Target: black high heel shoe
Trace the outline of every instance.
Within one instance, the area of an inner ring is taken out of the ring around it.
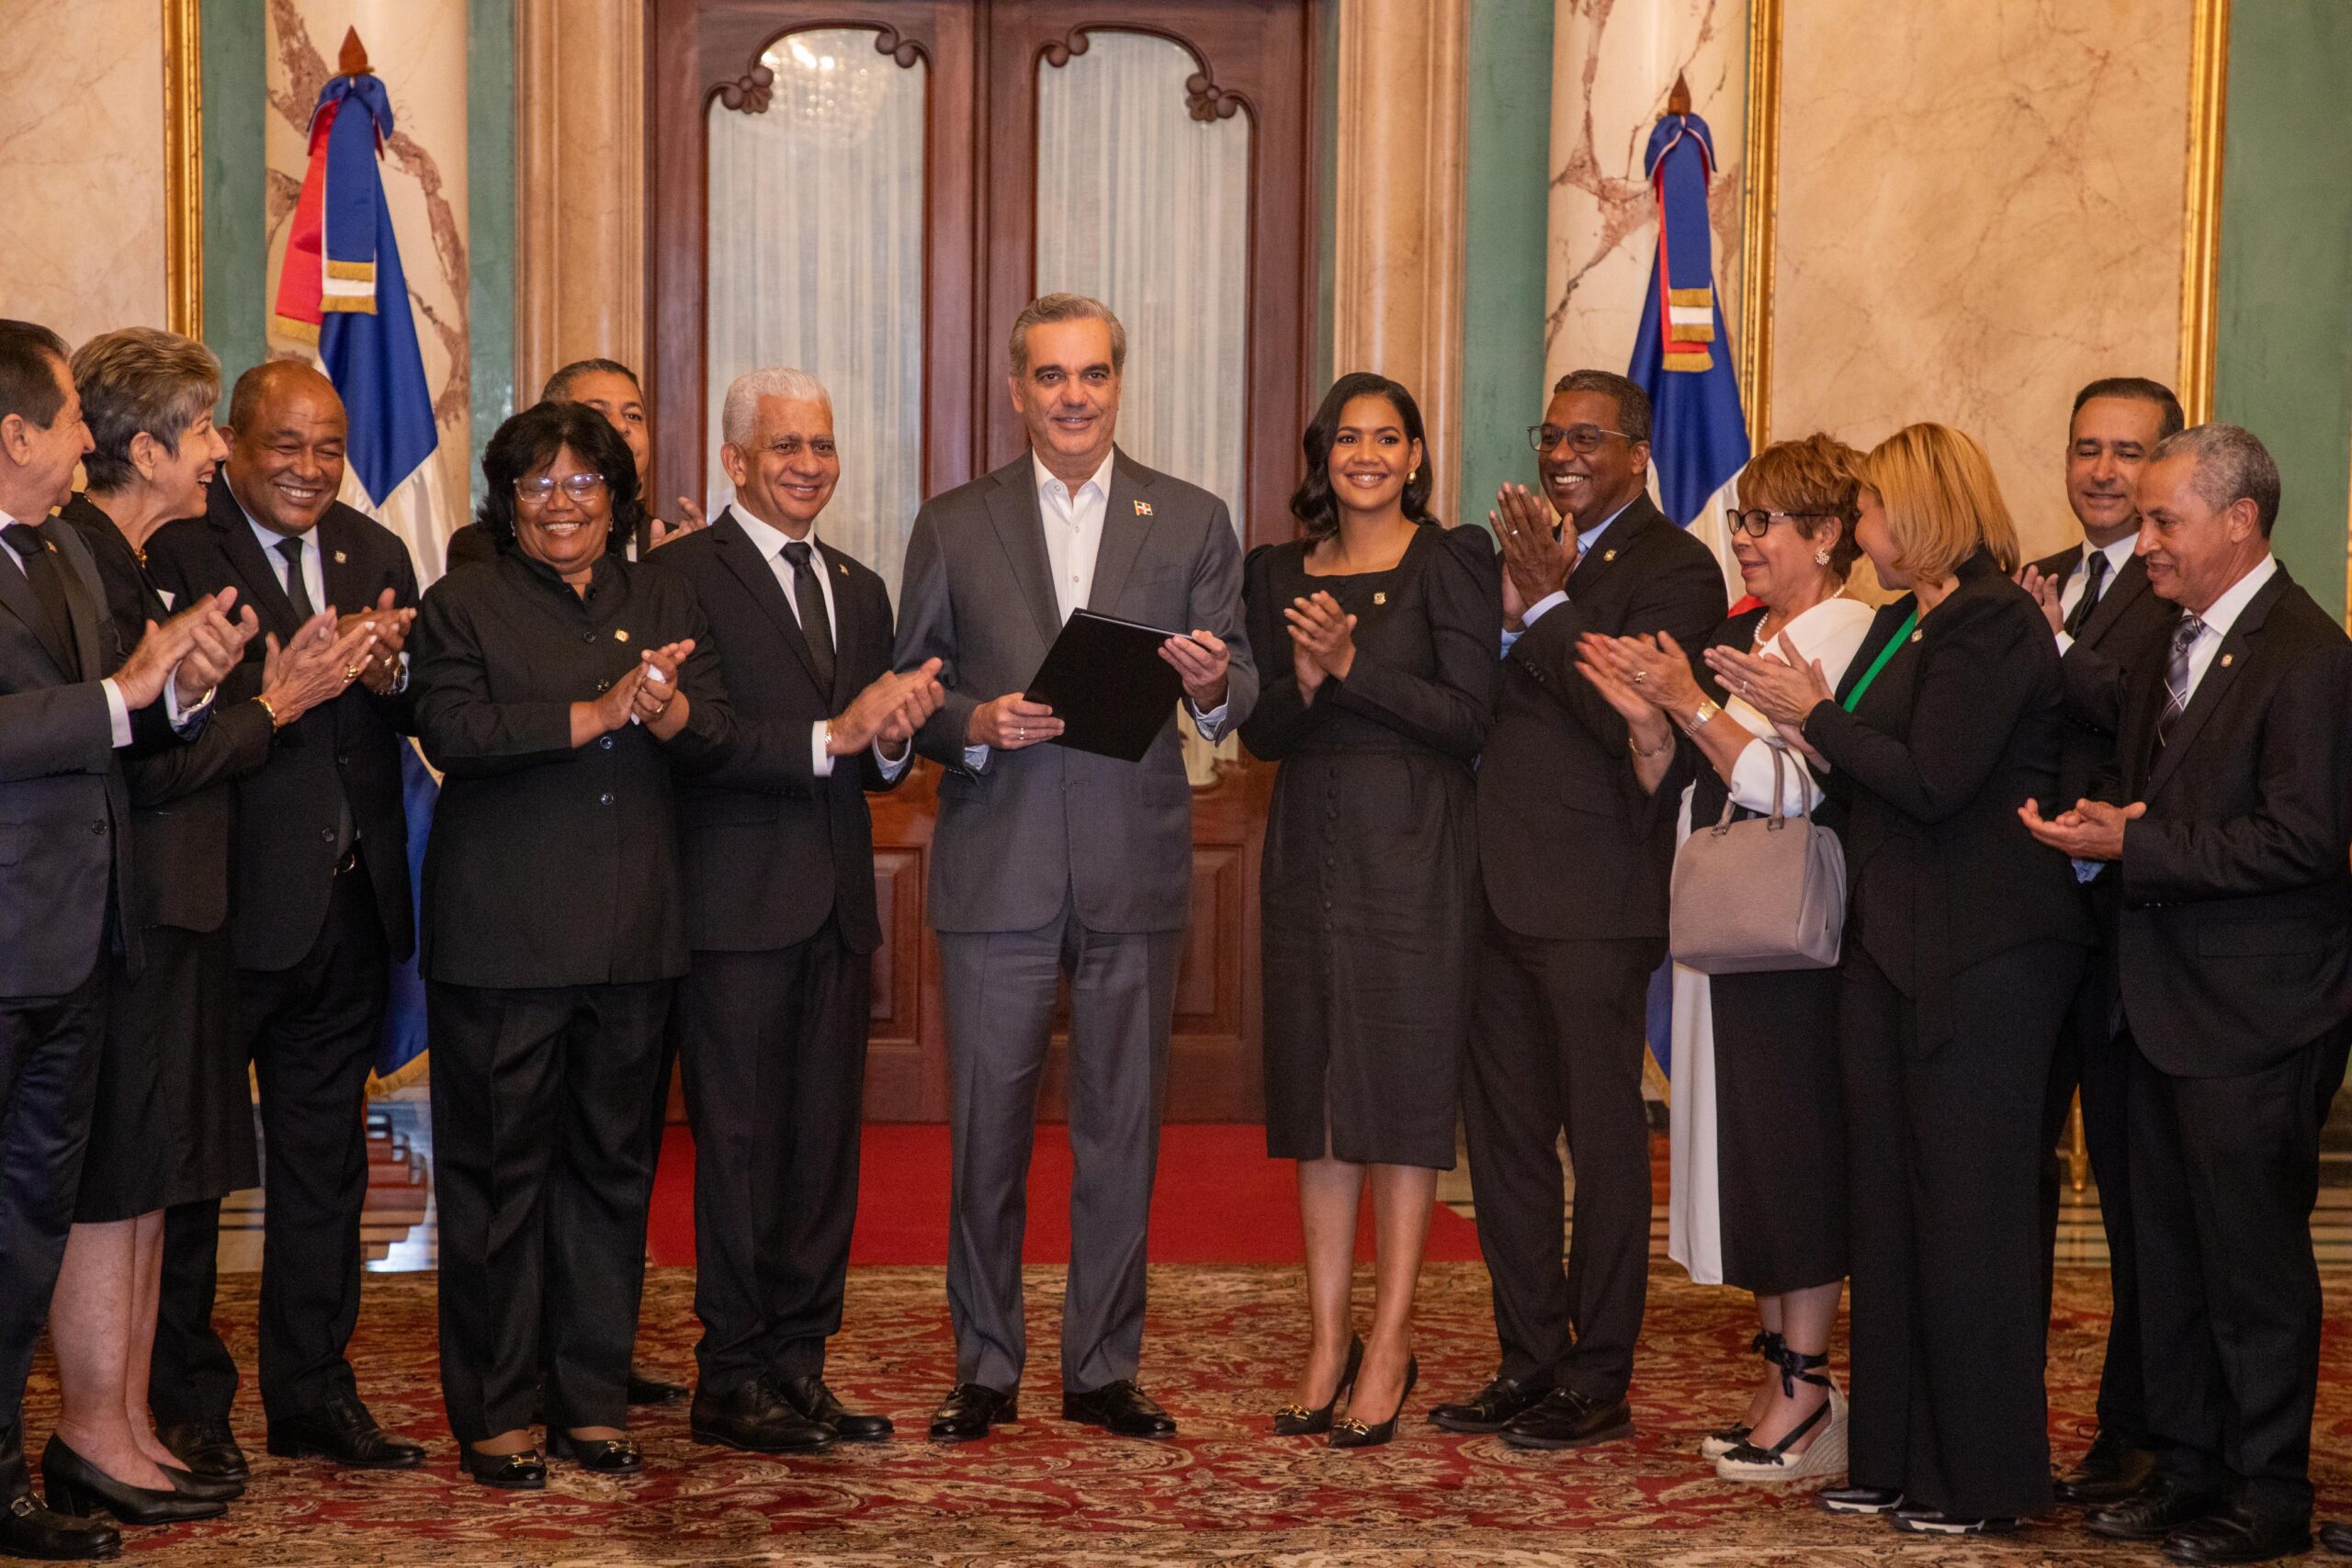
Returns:
[[[1720,1459],[1726,1452],[1746,1443],[1754,1429],[1751,1424],[1736,1423],[1709,1433],[1702,1438],[1699,1450],[1702,1457],[1710,1461]],[[1785,1341],[1779,1332],[1765,1330],[1753,1336],[1749,1348],[1769,1363],[1777,1366],[1785,1348]]]
[[[460,1466],[478,1483],[502,1490],[545,1490],[548,1474],[544,1460],[537,1449],[526,1449],[504,1454],[483,1453],[460,1440]]]
[[[245,1483],[222,1478],[198,1476],[187,1469],[175,1463],[159,1462],[158,1466],[164,1472],[177,1495],[202,1501],[230,1502],[241,1497],[245,1490]]]
[[[1354,1449],[1385,1444],[1392,1440],[1403,1410],[1418,1381],[1418,1361],[1409,1357],[1404,1386],[1396,1408],[1385,1421],[1372,1426],[1352,1417],[1337,1423],[1331,1428],[1328,1446],[1336,1449]]]
[[[1351,1388],[1360,1371],[1364,1347],[1361,1337],[1353,1337],[1343,1371],[1331,1398],[1319,1408],[1311,1409],[1296,1404],[1284,1404],[1273,1415],[1272,1433],[1279,1437],[1318,1435],[1331,1431],[1336,1406]]]
[[[609,1475],[636,1474],[642,1469],[642,1452],[634,1439],[625,1436],[617,1438],[579,1438],[561,1429],[549,1429],[546,1447],[549,1457],[571,1460],[588,1472]]]
[[[41,1463],[46,1500],[52,1511],[93,1518],[104,1513],[127,1525],[161,1526],[216,1517],[227,1512],[224,1502],[184,1496],[176,1491],[142,1488],[115,1480],[79,1455],[62,1439],[52,1434],[44,1451]]]

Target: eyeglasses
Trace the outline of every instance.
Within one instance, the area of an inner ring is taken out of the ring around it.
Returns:
[[[524,503],[536,506],[548,503],[560,489],[576,502],[585,503],[606,488],[606,481],[602,475],[594,473],[573,473],[559,480],[549,475],[517,480],[514,487],[517,499]]]
[[[1833,517],[1838,514],[1814,512],[1789,512],[1755,509],[1745,511],[1727,509],[1725,513],[1728,526],[1735,536],[1744,534],[1752,538],[1763,539],[1773,523],[1801,518],[1818,519]]]
[[[1632,440],[1626,433],[1589,424],[1579,424],[1564,428],[1545,423],[1529,427],[1527,433],[1532,446],[1539,453],[1550,453],[1564,443],[1579,455],[1588,456],[1599,450],[1604,439],[1611,436]]]

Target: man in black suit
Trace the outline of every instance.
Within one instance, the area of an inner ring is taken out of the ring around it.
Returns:
[[[2268,553],[2280,491],[2277,468],[2259,441],[2236,426],[2207,423],[2164,441],[2139,480],[2140,543],[2153,592],[2179,609],[2173,625],[2124,660],[2116,767],[2075,809],[2045,822],[2029,802],[2019,812],[2036,837],[2120,878],[2120,908],[2110,942],[2130,1058],[2127,1121],[2148,1419],[2156,1472],[2146,1489],[2089,1515],[2091,1531],[2114,1540],[2156,1542],[2177,1562],[2249,1562],[2309,1549],[2312,1490],[2307,1474],[2323,1305],[2308,1224],[2317,1194],[2319,1137],[2352,1034],[2352,642]]]
[[[2058,801],[2078,800],[2114,759],[2114,736],[2096,716],[2112,706],[2123,656],[2172,623],[2177,608],[2149,590],[2145,567],[2137,556],[2136,480],[2158,443],[2184,426],[2180,407],[2171,389],[2151,379],[2125,377],[2094,380],[2076,395],[2070,424],[2065,486],[2085,542],[2025,567],[2018,578],[2050,618],[2069,687],[2087,694],[2070,716],[2060,764]],[[2141,1371],[2136,1256],[2133,1248],[2125,1118],[2129,1053],[2115,1032],[2112,969],[2089,964],[2060,1038],[2045,1103],[2041,1196],[2044,1247],[2053,1258],[2064,1172],[2057,1150],[2079,1088],[2085,1136],[2109,1251],[2114,1305],[2098,1401],[2098,1432],[2086,1452],[2055,1484],[2062,1500],[2088,1505],[2110,1503],[2139,1490],[2152,1471]],[[2096,922],[2103,932],[2113,925],[2119,877],[2098,874],[2084,886]]]
[[[681,783],[682,853],[692,968],[679,997],[677,1020],[695,1150],[696,1309],[704,1325],[690,1429],[696,1440],[770,1452],[889,1437],[889,1419],[846,1409],[824,1382],[826,1338],[838,1329],[856,1201],[862,1087],[870,1014],[871,954],[880,946],[866,791],[892,788],[913,760],[909,738],[943,701],[935,660],[903,679],[889,671],[895,627],[886,586],[870,569],[815,536],[840,475],[829,394],[801,370],[764,368],[736,378],[723,404],[723,461],[736,494],[731,507],[660,558],[695,586],[726,672],[740,744],[725,766]]]
[[[1544,495],[1506,486],[1495,519],[1506,562],[1503,685],[1476,781],[1479,853],[1488,913],[1463,1108],[1481,1247],[1490,1271],[1501,1362],[1495,1379],[1467,1401],[1438,1406],[1431,1419],[1452,1431],[1500,1432],[1512,1445],[1547,1449],[1582,1447],[1631,1434],[1626,1395],[1645,1297],[1652,1198],[1647,1123],[1641,1094],[1647,980],[1665,957],[1667,894],[1679,785],[1645,796],[1627,764],[1628,728],[1574,668],[1578,636],[1669,633],[1687,649],[1700,649],[1727,610],[1724,573],[1709,549],[1668,521],[1646,497],[1650,401],[1637,383],[1605,371],[1577,370],[1561,379],[1533,438]],[[1561,1270],[1565,1180],[1555,1143],[1565,1127],[1577,1199],[1566,1274]]]
[[[240,783],[232,874],[240,1013],[260,1085],[266,1201],[258,1366],[271,1453],[371,1468],[403,1468],[422,1462],[423,1448],[384,1434],[360,1400],[345,1351],[357,1319],[361,1281],[360,1226],[368,1183],[363,1098],[388,1004],[390,964],[414,949],[401,755],[411,723],[402,649],[418,594],[409,553],[397,536],[336,499],[345,470],[345,413],[332,382],[305,363],[272,360],[245,372],[232,391],[229,457],[212,488],[208,515],[166,525],[148,543],[150,575],[179,597],[233,586],[283,643],[320,609],[341,609],[345,631],[362,615],[377,623],[377,649],[345,693],[279,728],[266,765]],[[150,1397],[164,1442],[198,1473],[238,1477],[247,1466],[227,1427],[238,1371],[212,1325],[218,1203],[177,1206],[167,1213],[164,1271]],[[258,639],[227,685],[235,699],[258,692],[263,668]]]
[[[175,731],[193,732],[216,682],[236,663],[253,622],[232,626],[221,613],[234,596],[191,604],[162,628],[150,630],[115,673],[101,680],[113,642],[96,566],[72,526],[46,526],[52,508],[71,499],[75,464],[92,448],[61,338],[32,323],[0,320],[0,1149],[6,1156],[0,1190],[0,1554],[69,1561],[115,1557],[121,1542],[111,1526],[52,1512],[34,1498],[23,1457],[21,1401],[71,1224],[94,1103],[110,974],[117,964],[137,964],[136,931],[123,917],[129,869],[130,800],[118,753],[127,747],[172,744]]]

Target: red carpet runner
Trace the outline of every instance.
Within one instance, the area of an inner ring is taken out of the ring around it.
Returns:
[[[1263,1128],[1255,1125],[1175,1123],[1163,1130],[1151,1222],[1149,1257],[1154,1263],[1296,1263],[1303,1253],[1293,1164],[1266,1157]],[[859,1212],[851,1259],[854,1265],[940,1265],[945,1262],[950,1176],[950,1140],[944,1125],[876,1124],[864,1130]],[[1067,1263],[1072,1157],[1065,1124],[1040,1124],[1030,1172],[1025,1262]],[[658,1265],[693,1264],[693,1138],[684,1126],[672,1126],[663,1148],[650,1224],[650,1253]],[[1432,1216],[1425,1257],[1433,1262],[1478,1260],[1475,1225],[1440,1204]],[[1360,1219],[1358,1257],[1372,1257],[1372,1232],[1368,1202]]]

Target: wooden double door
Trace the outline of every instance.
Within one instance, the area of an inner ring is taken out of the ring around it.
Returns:
[[[920,435],[902,449],[929,496],[1017,457],[1025,442],[1005,385],[1010,326],[1039,288],[1040,227],[1071,220],[1057,191],[1040,191],[1040,102],[1054,73],[1121,34],[1180,46],[1193,69],[1178,75],[1182,114],[1209,128],[1238,119],[1247,129],[1246,224],[1150,237],[1170,247],[1224,246],[1245,318],[1222,368],[1239,422],[1226,482],[1244,548],[1293,536],[1286,500],[1297,479],[1312,334],[1313,0],[653,0],[650,12],[650,389],[657,412],[656,469],[668,494],[704,471],[719,435],[712,412],[712,140],[725,115],[768,113],[803,35],[838,51],[847,28],[922,85],[919,382]],[[1167,1106],[1171,1120],[1257,1120],[1261,1114],[1257,867],[1272,770],[1229,756],[1195,773],[1193,906],[1178,993]],[[927,763],[895,793],[875,798],[876,874],[886,941],[877,957],[865,1111],[872,1120],[938,1121],[947,1114],[946,1033],[934,942],[924,917],[925,863],[935,818],[935,771]],[[1043,1093],[1043,1114],[1062,1112],[1064,1036],[1058,1025]],[[1125,427],[1159,367],[1140,355],[1127,365]],[[1058,170],[1089,154],[1084,127],[1057,126]],[[839,207],[806,212],[810,226],[857,221]],[[1112,300],[1125,313],[1151,302]]]

